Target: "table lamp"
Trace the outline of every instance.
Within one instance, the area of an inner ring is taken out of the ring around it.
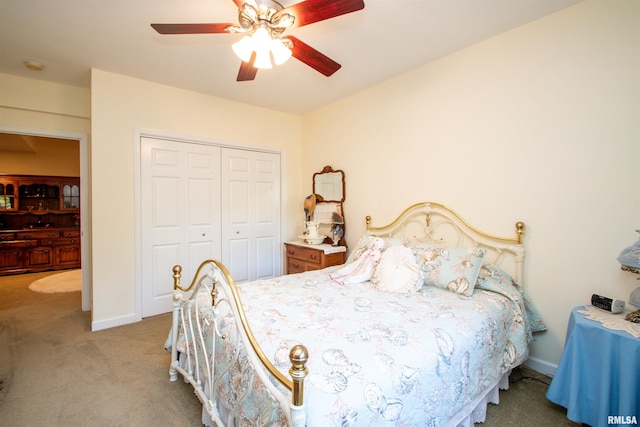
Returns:
[[[617,259],[620,264],[622,270],[638,274],[640,274],[640,238],[636,243],[622,250]],[[629,304],[630,304],[640,311],[640,286],[630,293]],[[640,229],[636,230],[636,232],[640,233]]]

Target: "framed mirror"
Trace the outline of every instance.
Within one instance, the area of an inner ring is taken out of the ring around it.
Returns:
[[[329,166],[325,166],[323,170],[314,174],[313,177],[313,193],[320,197],[317,199],[327,202],[344,202],[345,188],[344,172],[341,170],[334,170]]]
[[[343,170],[335,170],[330,166],[325,166],[322,171],[313,174],[313,193],[315,196],[315,207],[312,221],[318,224],[320,229],[320,233],[326,236],[325,243],[329,243],[335,246],[346,246],[344,213],[343,208],[343,203],[345,199],[345,179]]]

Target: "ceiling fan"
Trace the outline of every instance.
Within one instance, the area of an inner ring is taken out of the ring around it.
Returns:
[[[243,60],[236,81],[247,81],[254,80],[259,68],[271,68],[271,55],[278,66],[292,56],[328,77],[335,73],[341,65],[293,36],[281,37],[285,30],[310,24],[360,10],[364,8],[364,0],[307,0],[285,7],[273,0],[233,0],[239,11],[239,24],[219,23],[150,24],[159,34],[186,34],[231,33],[246,34],[241,40],[233,45],[233,51]]]

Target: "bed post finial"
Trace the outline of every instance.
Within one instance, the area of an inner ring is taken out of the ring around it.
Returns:
[[[308,373],[306,363],[308,360],[308,351],[304,345],[296,345],[290,349],[289,358],[291,362],[291,367],[289,371],[293,381],[292,398],[292,404],[295,406],[302,406],[303,402],[304,380]]]
[[[174,288],[174,290],[182,289],[180,285],[181,274],[182,268],[180,265],[175,265],[172,270],[173,270]]]
[[[523,242],[525,224],[521,221],[517,221],[515,225],[518,243],[518,244],[522,244]]]
[[[367,215],[365,218],[366,226],[367,229],[369,229],[371,222],[371,218],[372,220],[371,216]]]

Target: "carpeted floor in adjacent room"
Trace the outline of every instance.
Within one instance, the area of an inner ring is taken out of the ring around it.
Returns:
[[[162,348],[172,321],[169,314],[147,318],[138,323],[95,332],[90,332],[90,313],[81,311],[81,292],[48,294],[32,292],[28,289],[29,283],[56,272],[0,277],[0,379],[4,381],[0,396],[0,425],[9,427],[70,426],[114,427],[119,426],[200,426],[201,405],[190,387],[181,381],[169,382],[168,375],[169,356]],[[550,379],[526,368],[513,370],[510,390],[500,392],[500,405],[489,405],[486,423],[477,426],[532,426],[576,426],[566,419],[566,411],[548,401],[544,396]]]

